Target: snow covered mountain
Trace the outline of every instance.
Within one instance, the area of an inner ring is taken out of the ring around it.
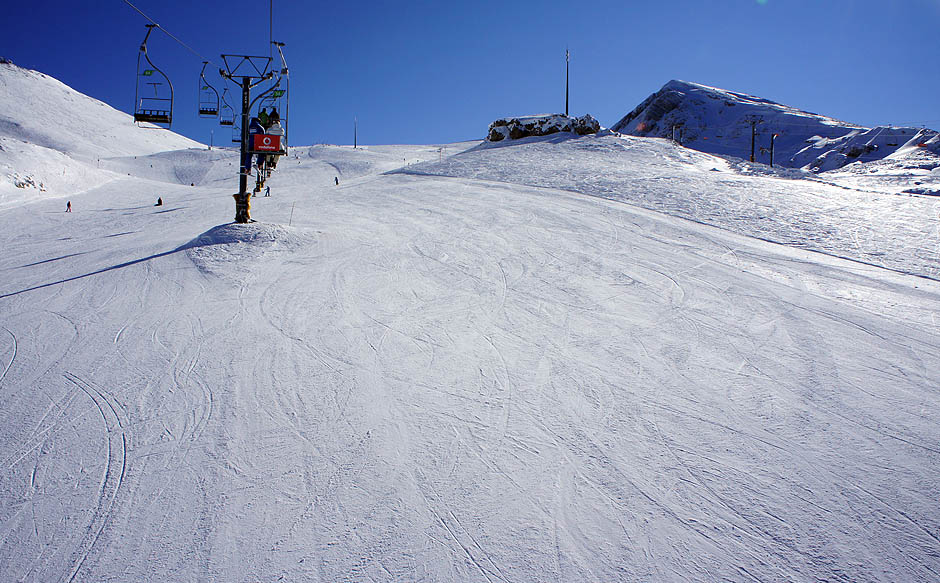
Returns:
[[[199,148],[114,156],[95,163],[40,145],[36,174],[51,175],[75,165],[110,176],[98,186],[22,197],[0,208],[0,566],[0,581],[88,583],[102,581],[454,581],[857,582],[934,581],[940,571],[940,408],[940,280],[936,226],[940,197],[898,196],[793,170],[774,170],[683,148],[661,139],[559,135],[447,146],[294,147],[271,177],[272,196],[253,199],[254,224],[233,224],[237,153]],[[75,98],[75,115],[93,120],[98,104]],[[55,120],[47,118],[32,131],[57,140]],[[914,187],[905,173],[891,188]],[[932,189],[940,174],[916,178]]]
[[[753,127],[754,133],[754,161],[766,164],[771,163],[771,146],[773,141],[773,162],[780,166],[818,171],[833,170],[852,163],[889,159],[902,166],[917,157],[919,167],[923,167],[926,159],[931,169],[940,167],[940,141],[936,131],[909,127],[888,127],[866,128],[749,95],[673,79],[613,126],[612,130],[636,136],[674,138],[685,146],[704,152],[750,159]]]

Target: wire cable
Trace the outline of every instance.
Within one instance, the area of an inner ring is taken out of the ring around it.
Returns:
[[[219,66],[213,61],[205,57],[191,47],[180,39],[171,33],[154,20],[147,15],[128,0],[122,0],[129,6],[175,41],[202,60],[210,63],[214,66]]]

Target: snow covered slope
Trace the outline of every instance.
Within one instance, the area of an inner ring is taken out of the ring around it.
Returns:
[[[0,64],[0,103],[6,104],[0,112],[0,136],[19,140],[64,153],[74,158],[89,161],[107,157],[142,155],[165,151],[206,146],[172,132],[138,127],[131,116],[90,97],[80,93],[55,79],[39,72],[21,68],[11,63]]]
[[[679,139],[683,145],[703,152],[749,159],[751,152],[752,121],[756,121],[755,162],[770,163],[772,135],[778,135],[773,142],[773,162],[781,166],[819,171],[832,170],[854,162],[868,162],[889,157],[900,162],[920,144],[931,154],[932,167],[940,167],[940,146],[931,141],[938,132],[917,128],[891,127],[865,128],[749,95],[673,79],[610,129],[630,135]]]
[[[876,195],[740,165],[653,139],[559,137],[469,149],[462,145],[294,148],[271,178],[272,196],[253,199],[254,224],[234,225],[232,152],[192,150],[109,158],[112,181],[70,197],[75,212],[64,214],[60,199],[0,207],[0,582],[92,581],[616,581],[697,582],[934,581],[940,573],[940,409],[940,284],[936,280],[938,197]],[[405,163],[410,174],[380,173]]]
[[[119,156],[138,156],[173,150],[205,147],[197,142],[165,130],[138,127],[131,116],[83,94],[44,74],[5,62],[0,64],[0,148],[0,207],[40,198],[85,191],[113,179],[112,173],[102,168],[99,160]]]
[[[667,140],[609,136],[574,138],[569,134],[553,138],[534,138],[484,145],[442,161],[409,167],[402,172],[488,180],[563,189],[629,203],[758,238],[810,249],[940,280],[940,234],[937,221],[940,199],[887,195],[824,182],[818,177],[793,171],[776,172],[679,147]],[[940,176],[936,173],[914,179],[904,176],[895,181],[894,188],[940,188]],[[839,176],[842,182],[850,182],[850,176]]]

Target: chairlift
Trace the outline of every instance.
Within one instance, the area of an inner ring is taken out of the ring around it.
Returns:
[[[257,157],[257,175],[255,191],[259,191],[275,169],[280,156],[287,155],[287,137],[289,105],[289,78],[288,69],[282,49],[283,43],[273,42],[278,51],[282,66],[279,71],[274,71],[272,77],[273,83],[256,98],[257,105],[256,114],[253,123],[260,122],[258,129],[263,128],[263,133],[251,132],[247,154]],[[276,111],[276,122],[265,123],[265,118]],[[265,117],[260,114],[266,112]]]
[[[234,109],[227,103],[226,96],[229,90],[226,86],[221,96],[221,106],[219,114],[219,122],[221,126],[233,126],[235,117]]]
[[[199,77],[198,110],[199,116],[205,118],[218,117],[220,109],[220,99],[218,91],[209,83],[204,74],[208,61],[204,61],[202,70]]]
[[[138,55],[134,118],[138,125],[146,123],[169,127],[172,121],[173,99],[173,88],[170,79],[158,68],[151,61],[147,52],[147,41],[156,24],[147,24],[147,33],[141,45]],[[152,89],[153,95],[149,95]]]
[[[242,139],[240,123],[238,123],[233,119],[230,125],[232,125],[232,143],[239,144],[241,143],[241,137]]]
[[[280,80],[259,97],[255,117],[261,119],[262,110],[269,116],[276,115],[280,126],[274,126],[273,124],[265,129],[265,133],[275,135],[281,135],[282,141],[286,143],[286,139],[283,136],[286,135],[286,126],[287,122],[284,106],[286,100],[287,90],[279,88],[279,83],[284,80]]]
[[[282,49],[284,43],[272,41],[273,45],[277,48],[281,63],[281,69],[275,72],[275,81],[269,89],[259,97],[256,116],[263,110],[267,110],[269,114],[276,109],[282,130],[281,137],[281,151],[286,155],[289,122],[289,70]]]

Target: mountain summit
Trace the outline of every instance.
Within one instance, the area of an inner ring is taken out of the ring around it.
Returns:
[[[749,159],[752,151],[752,132],[754,162],[818,171],[832,170],[857,161],[865,162],[906,155],[921,156],[924,150],[931,153],[935,167],[940,165],[940,142],[935,131],[909,127],[879,127],[871,129],[750,95],[679,80],[671,80],[613,126],[611,130],[636,136],[672,138],[686,146],[700,151]]]

